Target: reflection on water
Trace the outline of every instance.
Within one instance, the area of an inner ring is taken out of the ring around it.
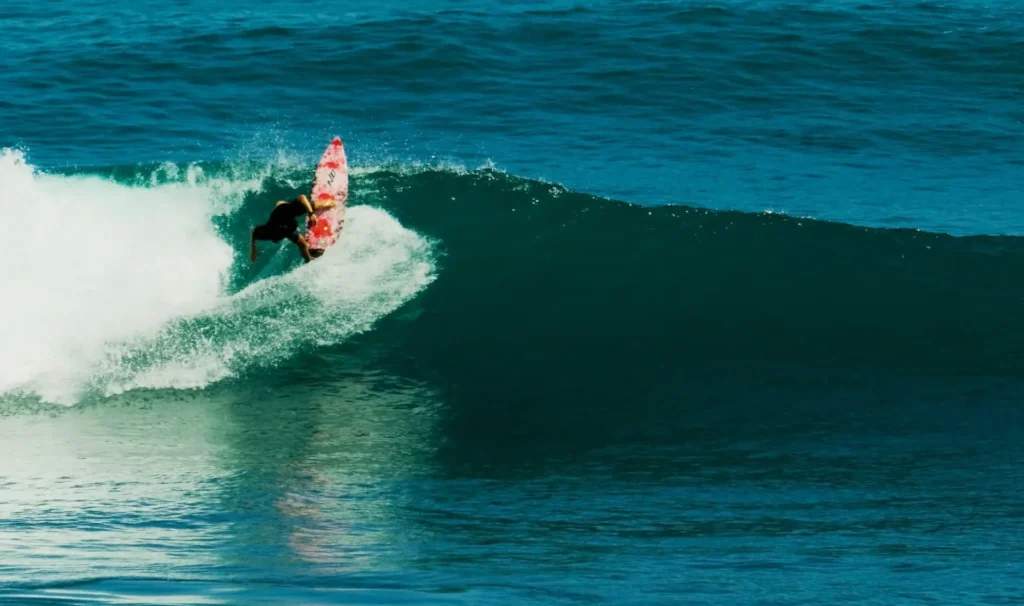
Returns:
[[[927,595],[939,586],[1007,602],[1022,596],[1009,571],[1024,555],[1019,465],[1022,458],[1020,386],[980,383],[987,391],[959,382],[841,382],[746,383],[737,375],[666,382],[646,400],[571,401],[557,408],[549,398],[524,403],[501,397],[501,382],[463,398],[451,384],[444,391],[409,376],[361,349],[359,361],[343,353],[306,358],[269,376],[195,392],[136,394],[48,414],[30,414],[9,404],[0,426],[0,597],[167,603],[339,602],[588,603],[614,596],[618,604],[694,601],[736,603],[785,594],[800,602],[838,593],[856,600],[896,594]],[[794,588],[794,573],[806,581]]]
[[[245,514],[235,525],[235,542],[224,552],[228,562],[249,564],[261,546],[270,543],[287,549],[287,555],[270,552],[270,558],[289,574],[327,576],[371,570],[383,572],[394,569],[402,558],[398,551],[405,543],[401,510],[405,482],[428,475],[439,402],[429,388],[379,373],[355,373],[353,360],[336,358],[316,363],[344,369],[342,378],[325,385],[316,385],[316,376],[294,377],[302,389],[291,391],[278,405],[233,407],[234,422],[224,441],[231,444],[222,463],[238,475],[238,486],[222,494],[224,510]],[[239,497],[251,499],[255,494],[266,500],[254,509],[250,503],[236,501]],[[316,371],[292,371],[313,376]],[[225,554],[235,551],[236,561]]]
[[[225,575],[268,581],[366,571],[385,571],[394,566],[394,550],[404,543],[401,516],[393,511],[402,505],[402,482],[428,472],[437,403],[428,388],[377,373],[361,374],[351,359],[318,359],[314,368],[335,367],[341,370],[329,379],[311,369],[285,371],[272,382],[254,381],[200,392],[162,392],[143,397],[137,394],[47,414],[8,414],[0,422],[0,455],[5,463],[0,474],[0,580],[4,585],[45,584],[72,579],[154,577],[207,580]]]

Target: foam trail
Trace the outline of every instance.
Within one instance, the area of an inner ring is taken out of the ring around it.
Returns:
[[[196,388],[255,366],[272,366],[306,347],[333,345],[352,335],[370,329],[375,321],[391,312],[434,280],[434,268],[429,242],[403,227],[383,210],[362,206],[349,209],[344,237],[321,258],[292,272],[258,281],[233,296],[221,298],[216,307],[183,321],[170,324],[162,331],[130,346],[128,355],[116,358],[107,373],[103,388],[106,395],[141,388]],[[285,246],[284,254],[295,254]]]
[[[321,259],[290,274],[261,281],[234,295],[225,294],[236,252],[213,228],[213,215],[230,211],[243,192],[259,190],[261,179],[206,179],[194,169],[170,176],[167,166],[154,170],[153,179],[130,186],[99,177],[46,175],[27,164],[21,151],[0,151],[0,254],[5,261],[0,265],[0,394],[30,394],[52,403],[73,404],[89,393],[107,395],[137,388],[198,388],[254,365],[272,364],[306,345],[335,343],[394,309],[431,281],[433,268],[427,243],[381,210],[356,208],[344,240]]]

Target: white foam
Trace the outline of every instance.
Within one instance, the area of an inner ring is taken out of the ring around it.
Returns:
[[[289,274],[263,280],[232,296],[223,290],[235,255],[231,246],[220,238],[211,222],[213,215],[237,205],[243,192],[259,187],[260,178],[204,179],[200,168],[190,167],[180,175],[169,166],[149,183],[128,186],[97,177],[72,177],[41,174],[28,165],[19,151],[0,151],[0,303],[0,393],[33,394],[50,403],[73,404],[89,391],[109,395],[137,388],[200,388],[256,365],[272,365],[304,346],[338,342],[393,310],[431,281],[433,269],[427,242],[378,209],[359,207],[351,209],[345,237],[322,258]],[[293,250],[280,250],[279,255],[295,254]]]
[[[377,320],[393,311],[435,279],[429,242],[403,227],[385,211],[365,206],[349,208],[344,236],[324,256],[289,273],[264,279],[229,297],[221,297],[216,307],[193,317],[194,325],[170,324],[164,331],[132,346],[133,353],[146,355],[150,361],[140,366],[120,358],[106,374],[105,393],[112,394],[139,388],[177,388],[200,387],[255,366],[272,366],[304,348],[336,344],[353,335],[370,329]],[[298,254],[286,244],[278,254],[289,256]]]

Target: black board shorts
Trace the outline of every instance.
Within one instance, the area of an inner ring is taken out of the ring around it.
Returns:
[[[257,227],[254,233],[255,239],[260,240],[269,240],[276,243],[283,239],[287,239],[297,243],[298,237],[298,232],[297,225],[293,222],[291,225],[277,224],[270,223]]]
[[[266,224],[257,227],[253,233],[256,240],[269,240],[276,243],[285,238],[297,244],[298,238],[298,227],[296,211],[287,204],[281,204],[274,208]]]

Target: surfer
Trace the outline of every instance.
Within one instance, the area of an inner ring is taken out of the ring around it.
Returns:
[[[285,238],[296,244],[303,259],[307,262],[324,254],[322,250],[310,249],[306,238],[298,232],[298,226],[297,219],[304,214],[308,216],[307,225],[312,226],[316,224],[315,210],[325,210],[336,205],[333,201],[318,203],[313,203],[303,194],[289,201],[279,201],[275,206],[266,223],[258,226],[253,229],[250,240],[250,261],[255,262],[257,258],[256,240],[266,240],[278,242]]]

